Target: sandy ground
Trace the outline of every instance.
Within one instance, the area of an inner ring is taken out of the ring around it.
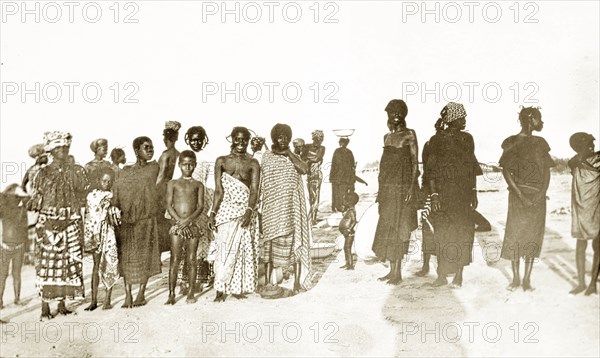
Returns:
[[[40,303],[33,286],[34,272],[31,266],[24,267],[23,297],[30,301],[24,308],[13,305],[12,280],[8,279],[1,318],[11,322],[1,326],[0,356],[240,356],[600,356],[600,305],[598,296],[572,296],[567,293],[575,284],[574,241],[570,236],[570,179],[569,175],[553,176],[549,192],[547,227],[542,256],[533,271],[534,292],[505,291],[511,275],[509,262],[498,259],[506,219],[507,195],[504,182],[491,175],[480,181],[479,210],[492,224],[493,232],[477,233],[474,261],[465,271],[465,281],[462,289],[438,288],[427,286],[435,276],[420,278],[413,276],[422,264],[418,248],[408,256],[403,268],[404,282],[398,286],[390,286],[377,281],[387,270],[382,263],[358,262],[355,271],[339,270],[344,255],[340,250],[328,259],[314,261],[318,282],[311,291],[292,297],[266,301],[255,294],[243,301],[230,297],[223,303],[213,303],[214,290],[206,291],[195,304],[187,304],[179,295],[177,305],[168,307],[163,305],[167,298],[167,266],[150,281],[147,294],[148,304],[140,308],[124,310],[119,307],[123,301],[122,281],[115,289],[112,310],[83,311],[89,299],[81,303],[71,302],[69,307],[77,311],[74,315],[57,317],[51,321],[39,322]],[[371,187],[357,186],[363,200],[357,208],[359,215],[374,201],[376,178],[363,174]],[[314,231],[316,241],[339,241],[337,229],[323,225]],[[323,210],[329,209],[329,184],[323,184]],[[85,273],[91,272],[90,261],[86,259]],[[591,247],[589,249],[588,270],[591,263]],[[322,218],[333,215],[323,211]],[[89,274],[85,285],[89,289]],[[169,255],[163,254],[164,264]],[[415,246],[419,244],[417,232]]]

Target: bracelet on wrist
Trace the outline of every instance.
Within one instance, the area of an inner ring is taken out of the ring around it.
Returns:
[[[439,197],[439,193],[434,193],[430,194],[431,197],[435,197],[433,196]]]

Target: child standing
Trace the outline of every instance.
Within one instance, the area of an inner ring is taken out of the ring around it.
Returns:
[[[572,186],[572,236],[577,239],[576,252],[576,260],[578,276],[578,286],[569,292],[574,295],[586,290],[585,279],[585,253],[587,246],[587,242],[591,240],[594,251],[594,258],[592,270],[592,280],[585,294],[589,295],[596,292],[596,281],[598,276],[600,228],[600,152],[594,152],[594,137],[589,133],[577,132],[570,137],[570,146],[577,154],[569,162],[573,177]]]
[[[193,287],[197,276],[197,258],[196,253],[202,232],[196,221],[203,211],[204,195],[204,185],[191,177],[196,167],[196,154],[188,149],[179,154],[179,164],[182,174],[181,178],[168,181],[167,186],[166,199],[167,209],[172,219],[172,226],[169,232],[171,239],[171,253],[169,275],[169,298],[165,304],[175,304],[175,289],[177,281],[177,272],[180,266],[182,249],[183,245],[187,245],[186,252],[187,253],[189,289],[187,293],[187,303],[193,303],[197,301],[194,295],[195,291]]]
[[[345,210],[343,218],[338,226],[345,239],[344,249],[346,264],[339,268],[344,268],[347,270],[354,270],[353,256],[351,250],[355,236],[355,227],[357,222],[355,206],[359,200],[359,196],[354,192],[347,192],[343,198],[343,209]]]
[[[0,196],[0,214],[2,233],[0,244],[0,308],[3,308],[3,296],[6,280],[8,276],[10,263],[12,262],[12,273],[14,293],[14,303],[18,305],[23,305],[20,300],[21,284],[21,271],[25,249],[27,242],[28,235],[27,222],[26,197],[23,192],[17,184],[10,184]]]
[[[112,194],[111,190],[115,174],[111,167],[102,167],[97,172],[99,189],[95,189],[87,195],[87,214],[84,227],[84,248],[86,252],[91,252],[93,256],[92,289],[92,295],[91,304],[84,310],[91,311],[97,309],[97,300],[100,277],[107,291],[103,305],[104,310],[112,308],[111,301],[112,288],[119,277],[117,244],[115,234],[115,227],[120,224],[120,211],[111,205]]]

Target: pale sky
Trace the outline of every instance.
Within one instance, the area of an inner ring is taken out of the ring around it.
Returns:
[[[599,136],[599,1],[552,1],[520,2],[518,15],[512,2],[476,2],[471,23],[464,3],[429,2],[429,10],[439,3],[439,24],[432,14],[422,22],[419,2],[365,1],[320,2],[317,20],[313,1],[280,2],[274,7],[273,24],[269,20],[269,7],[263,2],[240,2],[240,23],[230,14],[221,22],[220,2],[180,1],[137,1],[120,3],[118,23],[114,23],[114,1],[95,1],[103,12],[96,23],[88,23],[80,11],[88,2],[77,3],[71,24],[67,7],[62,7],[62,17],[54,24],[57,10],[40,1],[39,23],[29,14],[22,23],[20,3],[3,1],[0,34],[2,98],[0,104],[0,159],[2,163],[2,187],[19,180],[32,161],[26,154],[30,145],[40,142],[46,130],[69,130],[74,136],[72,152],[80,164],[94,158],[88,144],[97,137],[108,138],[110,148],[124,145],[129,162],[135,159],[130,145],[135,136],[146,135],[154,139],[157,159],[163,149],[162,136],[165,121],[176,120],[183,124],[177,149],[184,149],[183,134],[192,124],[205,126],[211,142],[199,158],[208,162],[229,151],[226,137],[234,125],[246,126],[268,139],[271,126],[278,122],[291,124],[295,136],[309,140],[312,129],[324,129],[327,162],[338,144],[332,130],[338,128],[356,128],[350,146],[360,167],[381,157],[383,136],[387,130],[384,108],[390,99],[403,98],[409,106],[408,126],[416,130],[420,146],[433,134],[433,124],[449,98],[464,104],[467,111],[467,128],[475,139],[477,156],[481,162],[496,162],[501,154],[500,145],[504,138],[519,131],[517,116],[521,104],[541,106],[545,127],[542,132],[556,157],[571,157],[568,136],[580,130]],[[231,90],[240,83],[240,104],[230,93],[222,104],[220,93],[203,97],[203,87],[224,83]],[[96,83],[103,91],[97,103],[87,103],[81,93],[82,85]],[[134,87],[122,88],[128,81],[137,85],[136,103],[122,103]],[[22,88],[32,89],[40,82],[40,104],[32,93],[21,100]],[[73,103],[69,103],[69,88],[64,82],[78,82]],[[50,103],[56,96],[52,82],[58,83],[63,95],[57,103]],[[297,86],[303,91],[297,103],[288,102]],[[452,24],[456,9],[453,4],[459,4],[463,16]],[[250,83],[258,83],[263,96],[254,104],[256,86]],[[269,100],[269,82],[275,82],[273,104]],[[298,22],[292,23],[296,6],[303,10]],[[118,104],[113,100],[115,82],[120,84]],[[262,10],[262,17],[254,24],[256,7]],[[497,22],[492,23],[497,7],[502,10]],[[138,23],[123,23],[129,13]],[[289,88],[287,101],[281,90],[287,83]],[[94,7],[88,8],[88,19],[95,17]],[[327,95],[338,103],[324,103]],[[526,104],[527,96],[539,102]],[[338,23],[324,23],[326,16]],[[281,15],[286,5],[288,19]],[[457,100],[456,88],[463,92]],[[316,87],[320,96],[315,104]],[[474,89],[471,102],[469,88]]]

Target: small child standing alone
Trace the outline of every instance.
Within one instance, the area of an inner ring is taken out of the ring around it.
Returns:
[[[354,192],[347,192],[343,198],[343,203],[344,215],[339,225],[339,229],[345,239],[344,250],[346,264],[340,267],[349,270],[354,270],[354,265],[352,253],[352,246],[354,242],[355,234],[355,227],[357,223],[356,212],[355,206],[359,200],[359,196]]]

